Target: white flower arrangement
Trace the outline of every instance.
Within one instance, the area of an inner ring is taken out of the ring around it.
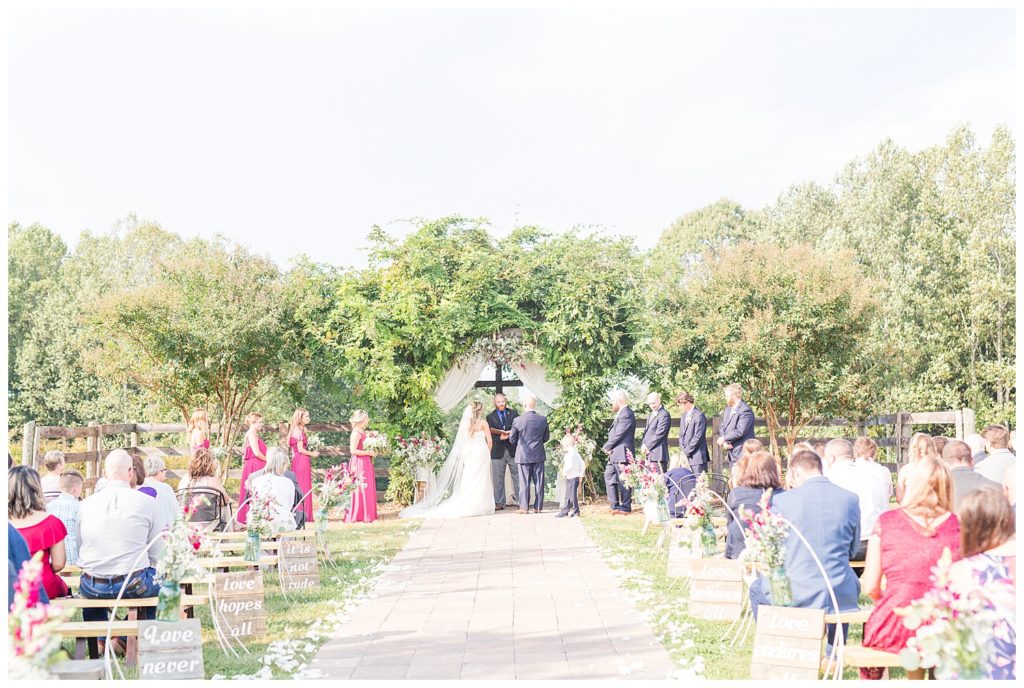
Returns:
[[[379,456],[387,456],[390,452],[390,440],[388,436],[377,431],[370,431],[366,433],[366,437],[362,445],[365,450],[374,452]]]
[[[518,336],[506,334],[495,334],[490,337],[481,338],[474,343],[467,354],[468,357],[479,356],[496,366],[511,367],[515,365],[521,365],[529,358],[533,348]]]
[[[189,576],[205,577],[208,570],[199,563],[197,553],[201,548],[205,538],[204,534],[199,528],[188,521],[188,517],[195,509],[195,500],[179,513],[167,533],[162,554],[156,565],[157,574],[165,581],[173,581],[178,582]]]

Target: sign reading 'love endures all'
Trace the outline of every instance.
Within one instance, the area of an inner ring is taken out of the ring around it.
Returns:
[[[205,678],[203,661],[201,628],[199,619],[187,619],[175,622],[155,621],[139,621],[138,661],[139,677],[144,680],[201,679]]]
[[[305,590],[318,587],[320,583],[316,544],[315,540],[284,537],[280,540],[279,551],[279,560],[281,583],[283,591],[288,592]]]

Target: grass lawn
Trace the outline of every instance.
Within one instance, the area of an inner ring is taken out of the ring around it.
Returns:
[[[653,527],[642,535],[643,514],[636,511],[629,517],[612,517],[605,502],[582,506],[583,522],[588,534],[601,549],[605,559],[620,575],[620,583],[634,601],[677,665],[684,668],[703,667],[703,676],[709,679],[749,679],[754,631],[748,634],[746,641],[731,647],[721,639],[728,629],[729,623],[703,621],[689,616],[687,598],[680,579],[667,576],[667,550],[659,552],[654,547],[660,531]],[[856,624],[850,627],[849,644],[860,644],[862,628]],[[858,679],[856,670],[846,669],[843,678]],[[905,677],[904,671],[892,670],[892,678]]]
[[[268,632],[264,639],[245,644],[250,654],[239,652],[239,657],[228,656],[215,639],[209,606],[196,610],[203,628],[205,673],[208,679],[216,676],[229,678],[240,675],[254,676],[262,671],[260,678],[285,678],[293,675],[312,658],[330,633],[345,617],[345,609],[361,601],[384,566],[405,544],[411,531],[418,527],[418,523],[397,519],[397,508],[381,503],[378,521],[372,524],[345,525],[332,521],[326,537],[338,567],[320,564],[321,586],[298,594],[291,594],[288,602],[281,593],[277,571],[264,570],[265,600]],[[134,678],[136,671],[125,671],[127,678]],[[69,641],[65,649],[72,650],[74,645]]]

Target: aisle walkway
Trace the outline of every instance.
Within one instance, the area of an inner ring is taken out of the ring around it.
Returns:
[[[667,653],[625,598],[578,519],[555,519],[551,513],[517,515],[508,510],[492,516],[452,521],[425,521],[381,576],[380,595],[352,611],[350,622],[323,646],[311,666],[332,679],[456,679],[665,678],[673,667]]]

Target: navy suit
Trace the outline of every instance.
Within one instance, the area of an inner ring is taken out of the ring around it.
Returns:
[[[704,413],[698,407],[693,407],[688,414],[684,413],[680,421],[680,436],[679,443],[681,454],[687,458],[690,468],[696,475],[707,471],[709,462],[709,453],[706,438],[707,421]]]
[[[655,411],[648,418],[641,444],[649,450],[646,457],[648,461],[657,462],[661,467],[662,473],[666,473],[668,469],[668,436],[671,425],[671,417],[663,405]]]
[[[691,470],[680,466],[669,471],[665,476],[668,490],[667,500],[670,516],[681,519],[685,515],[687,498],[696,486],[696,476]]]
[[[631,490],[622,485],[620,478],[623,465],[627,462],[627,451],[630,456],[635,456],[635,437],[636,419],[632,409],[627,406],[620,409],[610,429],[608,439],[602,448],[610,454],[609,461],[604,474],[608,498],[613,511],[631,512]]]
[[[752,410],[741,398],[733,408],[727,406],[723,414],[723,420],[719,435],[728,442],[732,444],[732,448],[728,451],[730,464],[738,460],[742,454],[742,445],[747,440],[755,438],[754,429],[754,415]]]
[[[537,511],[542,510],[544,494],[544,467],[546,459],[545,443],[549,441],[550,435],[547,419],[532,409],[515,418],[512,424],[509,440],[516,447],[515,460],[518,466],[519,482],[519,509],[528,510],[531,506]],[[531,505],[529,498],[531,482],[535,489],[535,499]]]

